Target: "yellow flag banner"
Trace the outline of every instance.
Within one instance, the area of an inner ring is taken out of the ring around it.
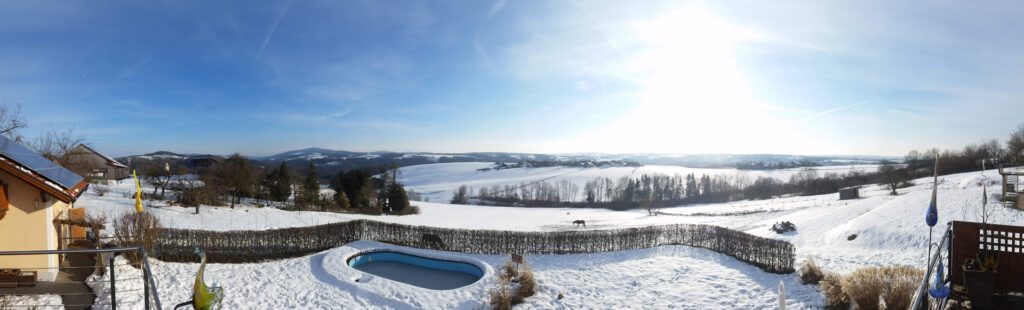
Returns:
[[[141,213],[143,211],[143,207],[141,195],[141,184],[138,178],[137,177],[135,170],[132,171],[133,175],[132,174],[133,178],[136,182],[137,190],[135,197],[135,205],[136,211]]]

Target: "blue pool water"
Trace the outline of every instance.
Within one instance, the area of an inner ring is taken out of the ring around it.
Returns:
[[[348,265],[355,269],[389,279],[429,289],[440,290],[453,289],[473,284],[484,276],[484,271],[478,267],[469,263],[435,259],[388,251],[376,251],[357,255],[348,259]]]

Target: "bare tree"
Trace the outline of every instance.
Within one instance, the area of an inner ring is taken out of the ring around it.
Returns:
[[[173,175],[174,174],[168,162],[149,162],[143,169],[144,177],[150,180],[150,183],[155,185],[153,191],[152,195],[156,197],[157,190],[160,190],[160,196],[164,196],[166,188],[170,182]]]
[[[797,186],[799,188],[803,189],[804,194],[809,194],[815,192],[814,184],[815,180],[819,178],[819,174],[817,170],[811,167],[805,167],[795,174],[791,176],[790,183]]]
[[[60,131],[52,129],[48,131],[44,135],[37,137],[34,141],[27,144],[27,146],[46,158],[82,176],[86,176],[91,172],[87,166],[82,163],[77,163],[72,160],[71,154],[75,147],[81,144],[87,144],[87,140],[83,137],[74,133],[74,128],[70,128],[65,131]]]
[[[23,128],[27,127],[27,123],[21,113],[21,104],[9,104],[3,101],[0,105],[0,135],[2,135],[17,142],[24,142],[24,138],[20,135],[19,130]]]
[[[1011,164],[1024,164],[1024,124],[1021,124],[1015,131],[1011,133],[1007,143],[1006,150],[1007,154],[1006,155],[1010,161]]]
[[[452,204],[468,204],[468,194],[469,190],[466,185],[461,185],[457,190],[453,190],[453,197],[451,201]]]
[[[888,187],[891,195],[898,195],[897,189],[903,187],[912,185],[911,181],[912,179],[907,169],[899,164],[889,161],[882,161],[880,166],[878,168],[878,172],[881,179],[879,183]]]
[[[253,197],[254,187],[258,185],[259,172],[248,159],[236,153],[220,163],[215,164],[207,173],[201,176],[203,182],[213,190],[219,193],[229,196],[231,208],[234,208],[235,204],[240,203],[243,197]]]

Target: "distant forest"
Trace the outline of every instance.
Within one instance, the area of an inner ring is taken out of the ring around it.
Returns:
[[[892,161],[882,161],[877,170],[872,172],[852,171],[842,174],[829,172],[823,174],[812,167],[806,167],[786,181],[771,177],[748,178],[743,174],[711,175],[683,175],[645,174],[635,178],[623,177],[616,180],[605,177],[599,177],[587,182],[583,188],[567,180],[556,182],[543,181],[513,185],[484,187],[477,190],[464,185],[453,191],[452,203],[460,204],[471,203],[502,205],[598,207],[617,209],[655,208],[700,203],[716,203],[752,199],[765,199],[789,195],[816,195],[836,192],[841,188],[874,184],[882,185],[894,195],[898,193],[896,189],[912,185],[911,180],[931,175],[935,172],[935,159],[939,160],[938,175],[978,171],[985,167],[990,169],[1000,165],[1015,166],[1024,165],[1024,124],[1021,124],[1007,139],[1005,147],[996,138],[969,145],[960,150],[945,150],[931,149],[923,151],[912,150],[899,163]]]

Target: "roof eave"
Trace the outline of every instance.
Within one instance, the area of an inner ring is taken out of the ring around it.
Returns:
[[[88,185],[84,179],[77,184],[68,191],[56,188],[46,182],[53,183],[43,177],[35,174],[31,174],[13,165],[17,164],[9,159],[4,158],[4,160],[0,160],[0,170],[4,171],[41,190],[61,201],[65,203],[72,203],[87,189]]]

